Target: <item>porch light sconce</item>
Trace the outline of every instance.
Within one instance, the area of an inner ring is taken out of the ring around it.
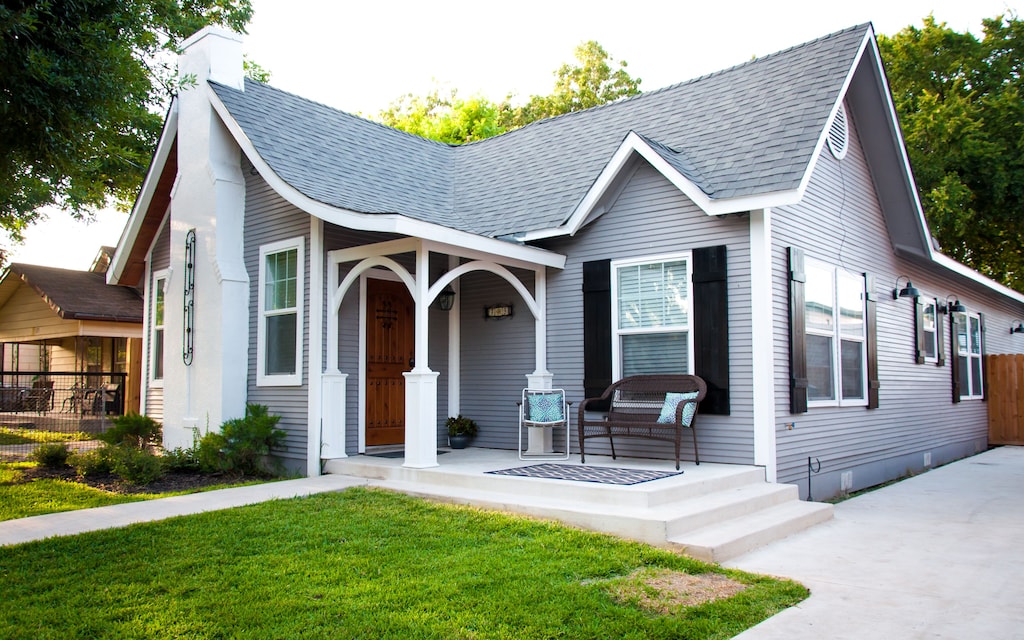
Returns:
[[[456,293],[450,285],[447,285],[438,296],[438,303],[441,310],[446,311],[450,311],[453,307]]]
[[[945,305],[939,307],[939,312],[945,314],[958,313],[962,313],[966,312],[966,308],[959,300],[955,294],[948,294],[945,299]],[[950,303],[951,298],[956,302]]]
[[[1010,334],[1020,333],[1024,333],[1024,323],[1018,320],[1014,320],[1016,321],[1011,322]],[[1016,324],[1016,326],[1012,325]]]
[[[910,280],[908,276],[899,276],[896,280],[895,288],[893,290],[893,299],[909,297],[913,298],[919,296],[919,291],[915,288]],[[901,290],[899,287],[899,283],[901,279],[906,279],[906,284]]]
[[[511,302],[506,304],[498,304],[485,307],[484,314],[484,319],[500,319],[514,316],[513,315],[513,305]]]

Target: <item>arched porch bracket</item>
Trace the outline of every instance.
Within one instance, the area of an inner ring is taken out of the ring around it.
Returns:
[[[463,275],[476,271],[486,271],[494,274],[502,278],[511,284],[521,296],[535,319],[541,319],[541,312],[536,300],[522,282],[504,266],[490,261],[477,260],[460,265],[441,276],[428,290],[428,299],[432,302],[443,289],[443,288]]]
[[[384,256],[376,256],[362,260],[347,273],[345,277],[332,294],[330,314],[337,314],[347,291],[356,280],[365,272],[376,267],[384,267],[395,273],[401,280],[415,299],[416,281],[409,271],[392,259]]]

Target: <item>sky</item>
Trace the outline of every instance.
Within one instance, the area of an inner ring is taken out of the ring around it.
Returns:
[[[522,100],[552,91],[554,70],[572,60],[576,45],[594,39],[615,59],[627,61],[629,75],[642,80],[641,90],[653,90],[738,64],[857,24],[872,22],[876,33],[892,35],[908,25],[919,26],[929,13],[955,30],[981,34],[981,19],[1005,13],[1024,14],[1024,0],[860,0],[856,2],[809,0],[698,2],[691,0],[523,0],[501,3],[459,0],[364,2],[348,0],[252,0],[254,14],[242,47],[247,56],[271,72],[270,85],[355,114],[374,115],[404,94],[424,95],[436,87],[457,89],[462,96],[481,95],[496,102],[511,94]],[[25,245],[12,247],[10,261],[87,270],[101,245],[116,245],[127,216],[115,211],[100,212],[92,224],[77,223],[62,211],[50,211],[47,220],[29,230]]]

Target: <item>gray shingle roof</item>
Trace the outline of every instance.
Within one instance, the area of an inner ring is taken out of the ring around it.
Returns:
[[[395,213],[491,237],[554,227],[566,221],[630,130],[640,134],[661,156],[715,200],[797,189],[869,26],[863,24],[726,70],[615,103],[538,122],[498,137],[454,147],[412,136],[247,79],[244,92],[213,84],[214,90],[253,143],[258,153],[281,178],[315,201],[364,213]]]

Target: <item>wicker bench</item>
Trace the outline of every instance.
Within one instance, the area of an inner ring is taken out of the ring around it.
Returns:
[[[629,437],[670,442],[675,446],[676,470],[680,465],[680,446],[683,430],[689,428],[692,434],[695,462],[699,465],[699,458],[695,425],[697,404],[706,396],[706,384],[700,377],[692,375],[632,375],[614,383],[598,398],[588,398],[581,403],[578,410],[578,427],[581,462],[585,462],[585,441],[592,438],[608,438],[611,447],[612,459],[616,458],[614,437]],[[671,403],[666,409],[667,394],[692,394],[680,402],[677,396],[670,399],[677,401],[673,416]],[[586,411],[595,412],[595,406],[607,406],[608,410],[605,416],[586,418]],[[686,404],[692,404],[692,415],[688,423],[683,414],[688,413]]]

